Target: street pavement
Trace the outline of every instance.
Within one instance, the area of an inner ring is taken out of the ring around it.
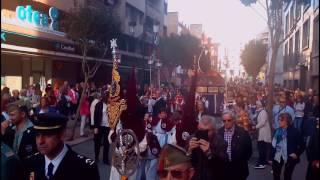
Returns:
[[[248,180],[271,180],[273,179],[271,171],[271,167],[269,165],[267,168],[258,170],[253,168],[258,157],[258,153],[256,149],[256,143],[253,143],[253,148],[254,152],[249,162],[249,168],[250,174],[248,178]],[[94,159],[94,144],[92,138],[91,138],[79,144],[75,145],[72,146],[73,150],[77,152],[90,158]],[[306,157],[304,152],[301,157],[301,159],[300,163],[296,166],[294,171],[292,180],[304,180],[305,178],[306,171],[307,167],[307,162]],[[105,180],[109,179],[110,167],[110,166],[103,164],[101,160],[102,160],[102,150],[101,148],[100,156],[100,160],[98,163],[99,170],[100,174],[100,178],[101,180]]]

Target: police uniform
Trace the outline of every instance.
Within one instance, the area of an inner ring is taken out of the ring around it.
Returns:
[[[39,180],[43,180],[47,179],[54,180],[68,180],[72,179],[79,180],[100,180],[98,168],[94,161],[84,156],[78,154],[72,150],[70,146],[64,144],[64,148],[54,159],[50,160],[43,154],[37,153],[29,157],[27,166],[30,179]],[[55,133],[66,127],[67,118],[61,115],[53,113],[44,113],[36,116],[34,122],[34,128],[36,132],[41,134],[50,133]],[[50,163],[56,160],[59,156],[61,159],[60,163],[55,167],[50,178],[48,176],[49,166],[46,166],[48,160]],[[64,155],[60,156],[63,152],[66,151]]]
[[[17,133],[16,126],[12,125],[7,128],[4,135],[2,137],[3,142],[13,149],[21,160],[23,161],[29,156],[37,152],[37,148],[35,138],[35,134],[32,123],[28,118],[25,123],[25,128],[21,136],[21,140],[18,140]],[[9,106],[18,106],[16,107],[12,107],[15,108],[20,108],[18,109],[24,108],[28,108],[25,106],[23,101],[19,101],[14,103],[13,103]],[[17,141],[16,142],[16,143],[13,142]]]
[[[15,155],[12,149],[8,146],[2,142],[1,143],[1,180],[21,180],[25,179],[25,172],[22,163],[19,159],[17,155]]]

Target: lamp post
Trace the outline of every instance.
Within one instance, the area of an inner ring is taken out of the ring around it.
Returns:
[[[158,59],[155,65],[156,65],[156,66],[158,70],[158,86],[160,89],[161,84],[160,86],[160,69],[162,65],[162,64],[159,59]]]
[[[151,55],[148,61],[149,69],[150,67],[149,72],[149,84],[151,88],[152,76],[152,71],[151,73],[152,68],[151,67],[153,63],[153,55]]]
[[[155,23],[154,22],[153,29],[154,36],[153,39],[153,51],[151,56],[148,62],[150,69],[150,87],[151,85],[151,74],[152,74],[151,70],[151,66],[154,62],[156,59],[157,61],[157,63],[155,64],[158,69],[158,84],[160,89],[160,68],[162,64],[160,63],[160,59],[157,60],[156,54],[156,49],[159,43],[159,39],[158,35],[159,29],[159,24]]]

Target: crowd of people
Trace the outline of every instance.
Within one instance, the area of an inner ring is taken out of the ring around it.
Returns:
[[[290,180],[295,167],[299,163],[301,154],[306,151],[308,162],[306,180],[319,179],[319,144],[318,140],[319,132],[319,96],[310,89],[307,93],[300,90],[292,91],[276,86],[272,112],[268,112],[266,108],[268,91],[265,85],[247,82],[236,81],[228,83],[223,112],[215,115],[208,107],[210,102],[203,96],[196,94],[195,109],[188,109],[194,112],[197,131],[186,138],[187,143],[183,146],[179,145],[178,127],[184,120],[187,102],[187,91],[170,86],[164,86],[157,88],[147,86],[143,88],[137,87],[137,98],[143,110],[144,121],[143,134],[139,146],[141,158],[135,173],[127,179],[138,180],[176,179],[197,180],[213,179],[222,180],[245,180],[249,175],[248,162],[252,155],[253,146],[257,146],[259,157],[254,168],[262,169],[271,164],[274,180],[280,180],[283,166],[284,170],[283,176],[285,180]],[[110,180],[120,178],[108,157],[109,150],[113,141],[107,113],[110,86],[106,85],[97,88],[94,83],[86,84],[82,83],[71,85],[65,81],[61,87],[47,85],[43,93],[38,84],[27,89],[13,90],[4,87],[1,92],[1,153],[6,161],[14,161],[16,169],[24,173],[13,173],[11,166],[6,166],[2,160],[1,167],[7,167],[7,172],[1,175],[5,179],[24,179],[31,176],[36,179],[100,179],[96,162],[99,161],[101,145],[103,145],[103,163],[111,165]],[[64,142],[63,135],[66,129],[67,122],[75,119],[78,107],[80,107],[80,137],[86,137],[85,127],[89,125],[94,135],[94,147],[95,161],[76,153]],[[122,96],[125,100],[130,93],[123,89]],[[72,172],[77,176],[73,177]]]

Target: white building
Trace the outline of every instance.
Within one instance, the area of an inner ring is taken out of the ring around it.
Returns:
[[[282,47],[283,63],[283,85],[287,87],[293,89],[298,88],[305,90],[308,88],[313,88],[318,90],[319,82],[319,34],[319,0],[305,0],[300,2],[291,0],[284,8],[284,25],[285,35],[284,37],[288,36]]]

